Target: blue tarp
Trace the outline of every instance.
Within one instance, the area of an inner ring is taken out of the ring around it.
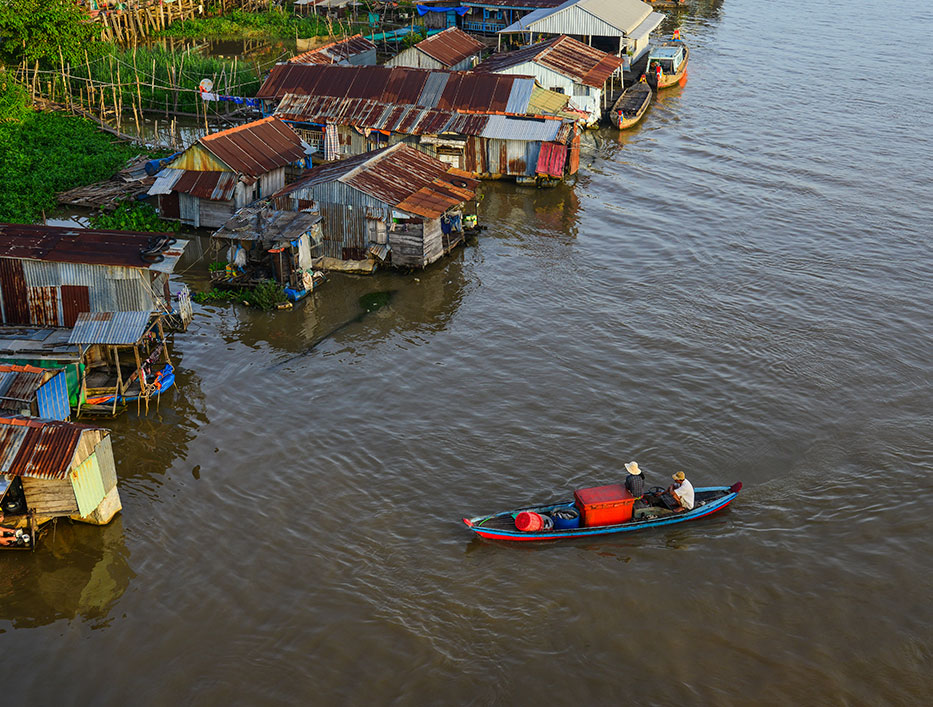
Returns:
[[[425,6],[420,4],[415,6],[420,17],[430,12],[441,13],[454,12],[461,16],[465,15],[469,11],[469,7],[441,7]]]

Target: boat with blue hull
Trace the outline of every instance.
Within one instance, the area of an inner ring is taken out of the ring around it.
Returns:
[[[485,516],[462,519],[468,528],[481,537],[492,540],[517,541],[544,541],[605,535],[671,525],[696,520],[721,510],[727,506],[735,499],[742,487],[741,481],[731,486],[699,487],[695,489],[695,505],[693,509],[674,513],[659,507],[640,508],[639,517],[624,522],[607,525],[567,527],[564,518],[572,518],[578,511],[577,502],[572,500],[558,503],[526,507]],[[522,513],[541,516],[548,521],[542,528],[534,530],[523,530],[519,527]]]

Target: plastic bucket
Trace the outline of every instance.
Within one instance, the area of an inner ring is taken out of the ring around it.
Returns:
[[[579,511],[575,508],[567,508],[554,511],[551,514],[555,529],[571,529],[580,527],[580,516]]]
[[[541,530],[544,525],[544,518],[539,514],[534,512],[522,511],[515,517],[515,524],[517,529],[524,532],[529,532]]]

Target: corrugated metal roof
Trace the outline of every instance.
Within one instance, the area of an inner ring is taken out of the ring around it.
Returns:
[[[480,54],[484,50],[485,45],[456,27],[451,27],[439,33],[427,38],[416,44],[415,48],[440,62],[449,68],[474,55]]]
[[[320,215],[301,212],[275,210],[270,208],[253,206],[242,208],[219,229],[212,234],[212,238],[232,240],[263,240],[267,241],[292,240],[311,230],[321,219]]]
[[[177,240],[170,250],[163,253],[166,259],[159,263],[151,263],[141,259],[140,252],[148,247],[151,238],[172,235],[166,234],[103,230],[41,225],[9,224],[0,223],[0,258],[24,259],[90,265],[121,266],[166,272],[170,272],[188,241]]]
[[[466,0],[455,4],[470,7],[504,7],[522,9],[545,8],[551,8],[561,4],[566,0]],[[422,0],[417,4],[422,4],[432,6],[436,6],[442,3],[445,5],[451,5],[450,0]]]
[[[287,187],[275,196],[281,196],[327,182],[340,181],[394,207],[429,218],[437,218],[451,207],[473,198],[478,184],[468,174],[407,145],[400,143],[393,146],[337,162],[316,167],[303,179]]]
[[[205,148],[234,170],[254,177],[258,177],[271,171],[302,159],[306,156],[300,138],[292,128],[274,116],[265,118],[202,137],[198,142]]]
[[[510,100],[515,84],[523,94],[529,90],[521,83],[529,81],[528,77],[470,72],[432,70],[404,67],[277,64],[272,70],[257,95],[264,99],[283,99],[287,94],[344,99],[363,99],[387,105],[418,105],[439,110],[494,113],[505,112],[524,113],[526,106],[516,99]],[[447,76],[443,87],[433,85],[425,92],[428,80],[440,82],[440,76]]]
[[[530,31],[558,34],[566,33],[576,35],[629,36],[652,12],[651,6],[640,0],[569,0],[555,7],[537,9],[500,31],[500,34]]]
[[[350,58],[367,52],[376,50],[376,45],[370,40],[358,34],[340,41],[333,42],[295,56],[288,60],[288,63],[301,64],[336,64],[347,62]]]
[[[490,116],[486,127],[480,137],[529,141],[550,141],[555,139],[562,124],[560,121],[529,118],[520,118],[494,115]]]
[[[233,172],[213,171],[203,171],[183,170],[176,180],[172,187],[172,191],[185,194],[204,199],[219,201],[232,201],[237,182],[237,173]]]
[[[0,418],[0,473],[18,476],[58,479],[67,478],[77,445],[83,432],[92,429],[103,429],[61,421],[47,421],[22,417],[6,416]]]
[[[140,340],[148,327],[152,311],[121,311],[119,312],[84,312],[79,314],[68,342],[74,344],[134,344]]]
[[[476,67],[477,71],[497,72],[532,62],[551,69],[579,83],[597,88],[602,87],[612,74],[622,66],[622,60],[618,57],[596,49],[565,35],[561,35],[511,52],[495,54]]]
[[[24,408],[28,409],[36,396],[36,392],[43,383],[47,374],[53,372],[30,366],[0,365],[0,411],[9,414],[19,414]]]

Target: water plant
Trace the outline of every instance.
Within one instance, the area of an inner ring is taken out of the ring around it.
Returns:
[[[180,228],[180,223],[161,219],[156,211],[150,204],[137,201],[123,201],[111,212],[100,212],[93,215],[89,219],[92,227],[107,230],[119,230],[153,232],[177,232]]]

